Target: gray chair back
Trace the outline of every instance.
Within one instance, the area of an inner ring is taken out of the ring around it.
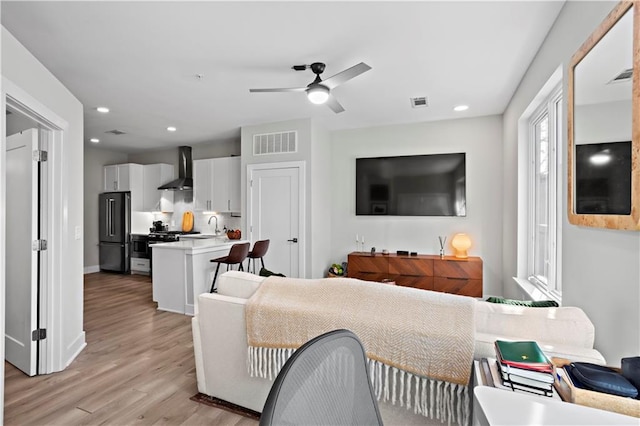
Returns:
[[[355,334],[347,330],[335,330],[317,337],[304,344],[289,358],[275,380],[265,404],[260,420],[261,425],[383,425],[370,381],[365,352],[361,343]]]

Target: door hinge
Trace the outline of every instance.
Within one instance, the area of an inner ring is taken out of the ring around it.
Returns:
[[[33,153],[33,161],[40,162],[46,162],[48,158],[48,154],[47,151],[39,150],[34,150]]]
[[[47,336],[46,329],[37,329],[32,331],[32,341],[38,341],[46,339]]]
[[[42,251],[47,250],[47,240],[34,240],[32,243],[32,250],[35,251]]]
[[[250,186],[251,188],[253,184],[253,180],[251,178],[250,182]]]

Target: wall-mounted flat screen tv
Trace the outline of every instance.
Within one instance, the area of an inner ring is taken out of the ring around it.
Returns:
[[[443,154],[366,158],[356,158],[356,215],[430,216],[466,216],[466,153],[461,153]]]
[[[578,214],[630,215],[631,211],[631,141],[589,144],[576,145],[575,168],[576,181],[575,194],[575,209]]]

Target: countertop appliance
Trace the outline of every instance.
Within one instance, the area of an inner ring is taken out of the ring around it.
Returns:
[[[131,227],[131,196],[130,192],[111,192],[99,194],[99,254],[100,270],[126,273],[130,273],[131,237],[130,233]]]
[[[152,226],[150,229],[151,232],[159,232],[168,231],[168,225],[163,223],[162,221],[153,221]]]

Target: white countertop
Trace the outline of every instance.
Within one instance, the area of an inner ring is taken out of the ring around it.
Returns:
[[[160,249],[181,250],[188,254],[194,254],[223,249],[230,248],[233,244],[250,242],[247,240],[230,240],[226,237],[219,237],[215,238],[187,239],[175,242],[159,243],[153,244],[152,248],[153,250]]]

